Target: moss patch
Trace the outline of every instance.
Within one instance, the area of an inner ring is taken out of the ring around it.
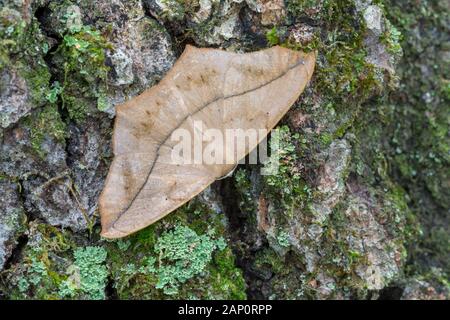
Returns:
[[[62,83],[62,88],[60,94],[62,102],[63,108],[67,109],[70,118],[76,121],[81,121],[85,118],[87,114],[96,111],[91,109],[91,105],[97,106],[98,109],[103,110],[106,91],[106,81],[109,69],[105,64],[105,50],[111,48],[111,46],[100,33],[88,26],[81,27],[83,28],[70,31],[64,35],[63,40],[55,52],[55,61],[59,64],[63,66],[60,82]]]
[[[125,239],[113,244],[108,244],[111,271],[119,297],[126,299],[233,299],[245,297],[245,284],[240,270],[235,266],[234,257],[227,244],[223,221],[221,216],[196,200],[189,203],[159,222]]]

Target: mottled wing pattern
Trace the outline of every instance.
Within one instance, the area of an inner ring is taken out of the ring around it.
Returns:
[[[183,54],[161,82],[117,108],[113,140],[114,158],[102,193],[99,200],[102,226],[102,236],[109,238],[120,238],[141,229],[157,221],[195,196],[217,179],[225,175],[233,168],[235,164],[183,164],[173,163],[171,155],[176,142],[170,138],[175,129],[184,129],[193,136],[202,134],[206,129],[213,128],[223,132],[227,129],[272,129],[296,100],[310,79],[315,66],[315,53],[307,54],[279,47],[275,47],[257,52],[242,54],[228,52],[216,49],[203,49],[187,46]],[[239,161],[265,137],[261,137],[256,143],[249,143],[244,149],[235,149],[233,158]],[[194,125],[197,120],[203,124],[203,131],[199,131]]]

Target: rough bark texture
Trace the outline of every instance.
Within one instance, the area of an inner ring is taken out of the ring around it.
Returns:
[[[207,298],[328,299],[449,299],[449,131],[450,75],[449,10],[445,1],[348,0],[337,1],[319,0],[168,0],[24,1],[0,0],[0,298],[11,299],[147,299]],[[159,82],[188,44],[247,53],[276,45],[304,51],[318,51],[316,71],[306,91],[279,124],[277,133],[270,138],[279,142],[282,164],[277,175],[261,176],[259,166],[240,166],[230,178],[220,180],[174,213],[142,231],[121,240],[108,241],[100,237],[98,201],[111,160],[111,136],[115,107]]]

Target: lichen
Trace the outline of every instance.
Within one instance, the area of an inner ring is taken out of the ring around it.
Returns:
[[[131,236],[125,240],[118,241],[116,245],[109,245],[110,268],[119,297],[127,299],[149,299],[162,298],[168,299],[191,298],[211,298],[222,299],[226,298],[241,299],[245,297],[245,283],[242,277],[242,272],[235,266],[234,257],[224,237],[223,223],[219,215],[196,200],[194,200],[161,221]],[[133,260],[133,265],[124,262],[128,260]]]
[[[154,252],[158,258],[159,264],[155,272],[156,272],[158,279],[156,286],[157,289],[162,289],[165,294],[173,295],[177,293],[179,284],[183,284],[188,280],[204,271],[207,265],[212,259],[212,253],[217,247],[217,243],[207,235],[198,236],[193,230],[185,226],[176,226],[174,230],[163,233],[159,238],[154,248]]]
[[[283,247],[288,247],[290,246],[289,239],[289,235],[286,231],[282,230],[280,230],[280,231],[276,237],[278,244]]]
[[[401,55],[403,51],[401,45],[402,35],[400,31],[388,20],[386,20],[386,30],[382,36],[381,39],[382,42],[385,43],[388,51],[395,56]]]
[[[95,300],[105,299],[105,289],[108,273],[105,263],[104,265],[107,256],[107,252],[104,248],[100,247],[89,246],[84,248],[78,248],[74,251],[75,265],[78,269],[80,276],[80,290],[89,298]],[[67,293],[66,289],[63,293]]]
[[[0,274],[3,281],[7,280],[7,288],[1,288],[7,292],[10,299],[56,299],[60,298],[58,291],[62,281],[66,280],[66,264],[71,255],[70,250],[72,243],[70,237],[66,237],[67,233],[62,233],[56,228],[43,224],[32,224],[28,232],[30,236],[27,245],[24,250],[22,259],[20,264],[13,265],[8,272]]]

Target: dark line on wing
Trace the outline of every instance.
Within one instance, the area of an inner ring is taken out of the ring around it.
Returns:
[[[221,96],[216,98],[205,104],[199,108],[194,112],[187,115],[174,130],[178,128],[190,117],[198,113],[210,105],[220,100],[225,100],[244,95],[251,92],[255,91],[270,84],[275,81],[281,78],[285,75],[290,71],[301,65],[305,65],[305,61],[302,57],[299,62],[290,67],[283,73],[268,82],[251,89],[247,90],[243,92],[227,96]],[[170,134],[162,143],[158,144],[158,146],[155,159],[144,182],[130,202],[130,204],[120,213],[115,221],[112,226],[113,227],[118,220],[132,205],[143,189],[147,183],[149,178],[160,155],[159,153],[161,146],[165,144],[170,137]]]

